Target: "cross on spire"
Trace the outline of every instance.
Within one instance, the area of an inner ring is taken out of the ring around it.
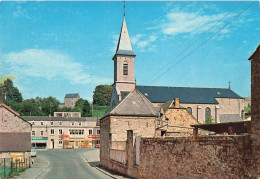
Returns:
[[[125,18],[125,0],[122,2],[124,2],[123,11],[124,9],[124,14],[123,14]]]

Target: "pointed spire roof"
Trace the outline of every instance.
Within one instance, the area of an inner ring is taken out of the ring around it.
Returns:
[[[127,27],[125,19],[125,17],[124,17],[122,25],[120,34],[117,47],[116,52],[116,54],[123,55],[131,55],[135,56],[135,55],[132,49],[131,42],[129,36]]]
[[[135,89],[128,94],[117,106],[108,113],[109,115],[113,115],[140,116],[156,116],[158,115],[152,103],[140,92],[135,88]]]

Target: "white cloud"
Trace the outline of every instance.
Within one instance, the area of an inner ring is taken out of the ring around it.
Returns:
[[[192,12],[187,12],[173,11],[175,12],[168,13],[166,16],[168,21],[165,23],[161,25],[161,27],[163,34],[170,35],[174,35],[186,33],[195,34],[203,32],[207,30],[225,16],[225,13],[222,13],[210,15],[204,15],[200,12],[202,11]],[[217,25],[218,27],[223,24],[223,22],[221,22]],[[226,32],[228,31],[226,28]]]
[[[28,19],[29,19],[29,15],[28,17],[27,12],[25,9],[21,9],[23,8],[19,5],[17,6],[17,10],[13,12],[13,16],[16,17],[24,17]]]
[[[72,84],[77,84],[100,83],[98,82],[106,83],[110,81],[109,79],[101,78],[96,77],[91,75],[87,70],[86,72],[87,66],[75,61],[73,58],[65,54],[51,50],[28,49],[20,52],[14,53],[9,53],[1,57],[1,61],[4,61],[6,67],[9,67],[9,70],[17,76],[26,76],[44,78],[49,80],[54,79],[64,79],[68,80]]]
[[[142,34],[138,34],[132,38],[132,44],[135,45],[136,49],[140,50],[141,51],[152,51],[155,47],[156,46],[151,43],[154,42],[157,38],[157,36],[153,35],[148,35],[150,36]]]

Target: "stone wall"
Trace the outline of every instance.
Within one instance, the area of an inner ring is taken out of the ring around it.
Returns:
[[[260,178],[260,47],[259,45],[257,49],[254,53],[254,54],[248,59],[251,60],[251,98],[252,102],[251,115],[252,127],[251,134],[251,138],[253,142],[252,149],[253,147],[253,153],[254,159],[250,164],[251,168],[249,168],[249,172],[252,171],[256,170],[257,171],[255,175],[252,176],[256,178]]]
[[[30,123],[27,122],[23,120],[19,117],[15,115],[11,112],[5,108],[4,107],[0,107],[0,132],[31,132],[31,127]]]
[[[251,150],[248,146],[249,142],[249,136],[217,136],[213,137],[207,136],[209,137],[200,137],[195,140],[188,138],[142,138],[140,146],[140,161],[139,174],[138,178],[242,178],[246,177],[245,170],[245,163],[244,156],[246,152]]]

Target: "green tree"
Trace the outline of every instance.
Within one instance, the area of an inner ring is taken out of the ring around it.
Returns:
[[[22,95],[19,91],[17,87],[13,86],[13,82],[9,79],[8,79],[6,80],[5,80],[3,84],[0,84],[0,92],[1,100],[6,103],[18,103],[22,102],[23,98],[22,99]]]
[[[54,113],[54,112],[58,111],[59,102],[56,98],[49,96],[51,97],[44,98],[40,100],[40,107],[43,112],[47,115],[51,114],[52,116]]]
[[[25,116],[45,116],[49,114],[44,113],[41,109],[41,104],[38,96],[36,99],[29,99],[22,101],[24,102],[19,103],[19,105],[18,110],[17,110],[20,115]]]
[[[245,109],[245,113],[247,114],[251,114],[251,104],[248,104],[247,108],[246,106]]]
[[[211,117],[205,120],[206,125],[207,124],[212,124],[216,123],[214,119]]]
[[[91,111],[91,107],[89,102],[87,101],[89,100],[85,100],[81,98],[76,102],[76,104],[73,110],[75,112],[81,112],[82,117],[87,117],[92,116]]]
[[[96,87],[94,91],[93,98],[93,103],[94,105],[103,106],[108,106],[110,103],[112,91],[112,86],[110,85],[100,85],[96,86]]]

